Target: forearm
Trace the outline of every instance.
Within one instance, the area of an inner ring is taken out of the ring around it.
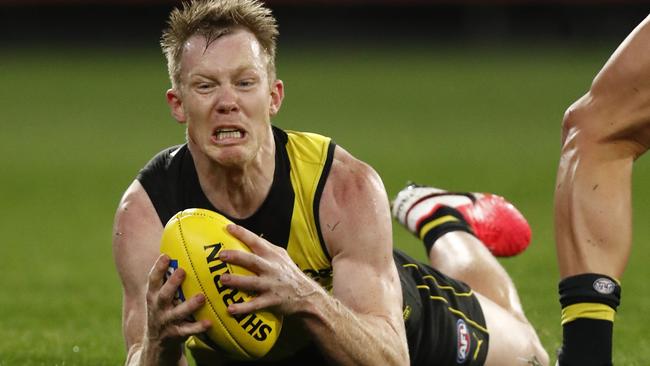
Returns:
[[[330,359],[333,364],[340,365],[409,365],[408,350],[403,332],[395,326],[391,326],[391,321],[385,318],[366,314],[356,314],[338,300],[322,290],[312,296],[305,311],[300,314],[308,331],[312,334],[322,350]]]
[[[145,347],[140,344],[135,344],[129,351],[125,365],[126,366],[158,366],[162,365],[177,366],[187,366],[187,362],[186,359],[177,355],[165,355],[157,350],[153,347]],[[182,356],[182,350],[180,355]]]

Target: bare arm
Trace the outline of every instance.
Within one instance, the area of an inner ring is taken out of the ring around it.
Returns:
[[[264,259],[272,259],[274,267],[254,256],[233,252],[224,254],[234,256],[222,259],[244,265],[259,274],[276,273],[272,277],[275,281],[271,290],[260,282],[265,280],[230,276],[220,278],[224,284],[256,291],[259,296],[251,302],[233,305],[229,308],[233,313],[246,312],[268,307],[284,314],[294,314],[303,319],[306,328],[333,363],[344,365],[408,365],[409,359],[402,313],[402,293],[392,254],[392,231],[387,197],[380,179],[371,168],[337,148],[333,165],[321,199],[320,215],[323,234],[333,260],[334,277],[333,297],[301,272],[290,260],[283,249],[272,245],[239,227],[233,227],[231,232],[248,244],[255,253]],[[281,269],[274,271],[278,264]]]
[[[650,18],[646,18],[618,48],[594,80],[590,90],[567,110],[563,123],[562,142],[562,153],[558,171],[555,198],[556,241],[558,249],[558,258],[562,277],[591,272],[607,274],[618,279],[622,275],[627,262],[631,245],[631,189],[632,169],[633,161],[646,151],[650,145]]]
[[[181,305],[174,307],[172,303],[173,295],[182,281],[184,273],[177,270],[163,286],[163,278],[168,266],[168,257],[160,256],[159,245],[163,228],[154,208],[140,183],[136,181],[126,190],[116,213],[113,231],[113,250],[115,262],[123,287],[123,316],[122,323],[127,352],[127,365],[187,365],[182,352],[183,342],[188,335],[204,331],[210,324],[180,322],[202,304],[201,298],[193,298]]]
[[[337,148],[333,166],[321,200],[321,227],[333,261],[334,274],[333,295],[338,300],[320,308],[322,313],[306,319],[307,325],[316,333],[326,333],[320,343],[327,353],[350,364],[386,365],[393,364],[408,364],[408,353],[402,313],[402,295],[399,279],[392,255],[392,227],[387,197],[381,180],[373,169],[357,160],[341,149]],[[335,332],[337,336],[330,336],[328,332]]]

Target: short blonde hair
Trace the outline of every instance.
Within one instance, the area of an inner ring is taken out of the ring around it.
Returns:
[[[207,45],[222,36],[231,33],[236,27],[243,27],[253,33],[268,57],[267,71],[270,79],[275,78],[275,64],[276,42],[279,33],[276,20],[269,9],[257,0],[194,0],[189,2],[184,2],[181,8],[174,9],[170,14],[166,28],[163,32],[160,44],[167,61],[169,75],[172,87],[176,89],[181,81],[181,60],[184,46],[188,39],[195,35],[200,35],[206,38]]]

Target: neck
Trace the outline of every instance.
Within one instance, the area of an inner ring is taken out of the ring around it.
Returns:
[[[267,197],[273,182],[275,167],[275,142],[271,133],[269,138],[261,147],[254,158],[244,164],[235,166],[225,166],[208,159],[195,159],[195,165],[200,185],[205,195],[216,209],[234,218],[241,219],[249,217],[257,211]]]

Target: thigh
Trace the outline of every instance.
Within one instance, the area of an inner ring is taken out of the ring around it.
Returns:
[[[482,308],[490,335],[487,358],[485,366],[501,366],[548,365],[548,356],[546,352],[542,347],[535,331],[529,323],[519,320],[510,313],[489,299],[477,293],[476,295]]]
[[[471,288],[464,283],[456,280],[445,275],[427,265],[413,261],[403,255],[397,262],[402,283],[405,306],[411,310],[409,316],[405,316],[412,365],[456,365],[477,366],[484,365],[490,340],[484,316],[479,302]]]

